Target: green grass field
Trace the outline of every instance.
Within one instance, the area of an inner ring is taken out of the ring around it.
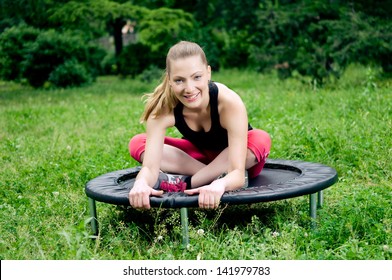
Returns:
[[[352,66],[339,81],[330,82],[322,89],[294,79],[282,81],[276,75],[234,70],[225,70],[214,74],[213,79],[226,84],[241,95],[247,106],[251,125],[270,132],[273,142],[270,158],[292,159],[319,162],[334,167],[339,173],[339,182],[324,191],[324,207],[318,211],[318,228],[311,231],[309,224],[307,196],[281,201],[239,206],[222,207],[217,211],[190,209],[190,245],[186,250],[182,247],[179,210],[169,209],[155,209],[143,212],[98,202],[100,234],[95,240],[90,237],[89,216],[84,186],[87,181],[101,174],[138,165],[130,158],[127,148],[130,137],[145,130],[138,120],[143,108],[141,97],[143,93],[151,91],[156,84],[114,77],[102,77],[92,86],[77,89],[57,90],[38,90],[8,82],[0,83],[0,259],[111,259],[220,259],[224,260],[253,259],[335,259],[391,259],[392,255],[392,159],[392,79],[380,79],[376,69]],[[171,129],[170,134],[177,135],[177,131]]]

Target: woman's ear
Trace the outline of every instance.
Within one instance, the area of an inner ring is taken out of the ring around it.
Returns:
[[[211,66],[209,65],[207,66],[208,80],[211,80]]]

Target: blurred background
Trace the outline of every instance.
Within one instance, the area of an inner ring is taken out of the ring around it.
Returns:
[[[113,0],[0,0],[0,79],[25,83],[35,87],[65,87],[82,85],[94,82],[95,78],[102,75],[116,75],[126,77],[142,76],[147,81],[160,75],[165,66],[165,56],[170,46],[181,40],[195,41],[203,47],[214,71],[231,68],[246,68],[261,72],[276,71],[282,79],[294,76],[311,78],[313,82],[321,85],[332,77],[338,78],[347,66],[353,63],[376,66],[386,75],[392,74],[392,0],[381,1],[365,0],[348,1],[340,0],[315,1],[311,0],[142,0],[135,1]]]

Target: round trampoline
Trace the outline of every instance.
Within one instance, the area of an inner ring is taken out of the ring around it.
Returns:
[[[249,181],[249,186],[245,189],[225,193],[221,199],[221,203],[228,204],[246,204],[273,201],[291,198],[309,194],[310,195],[310,214],[312,218],[316,217],[317,197],[318,199],[318,205],[322,205],[322,190],[334,184],[338,178],[336,170],[328,166],[322,164],[302,161],[268,159],[261,173],[256,177]],[[89,199],[93,230],[98,233],[95,201],[119,205],[129,205],[128,194],[134,183],[135,179],[141,167],[135,167],[105,174],[93,179],[86,184],[85,191]],[[181,215],[186,214],[183,210],[189,207],[198,207],[198,195],[189,196],[184,193],[166,193],[159,197],[151,197],[150,200],[151,207],[176,208],[181,208]]]
[[[318,192],[330,186],[336,182],[337,178],[337,173],[333,168],[320,164],[300,161],[280,160],[268,160],[260,175],[250,180],[248,188],[237,191],[225,193],[221,199],[221,203],[236,204],[244,204],[271,201],[285,199]],[[97,201],[119,205],[129,205],[128,194],[141,167],[137,167],[111,172],[100,176],[88,182],[85,189],[87,196]],[[198,207],[198,196],[189,196],[184,193],[165,193],[162,197],[150,197],[151,207],[175,208],[190,207]]]

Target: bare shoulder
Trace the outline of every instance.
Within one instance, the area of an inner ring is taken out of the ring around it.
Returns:
[[[247,127],[247,113],[245,105],[242,100],[240,96],[234,91],[229,88],[223,84],[217,83],[219,91],[218,100],[218,109],[220,117],[220,120],[222,127],[232,130],[233,126],[238,128],[241,127]]]
[[[156,130],[162,129],[166,129],[170,127],[173,127],[175,123],[175,119],[173,111],[169,113],[166,113],[162,114],[159,116],[150,116],[147,121],[147,128],[154,129],[158,129]]]
[[[231,108],[240,106],[240,107],[244,106],[243,102],[240,96],[234,91],[225,85],[221,83],[215,83],[218,87],[219,91],[218,100],[219,106],[223,105],[223,107],[229,106]]]

